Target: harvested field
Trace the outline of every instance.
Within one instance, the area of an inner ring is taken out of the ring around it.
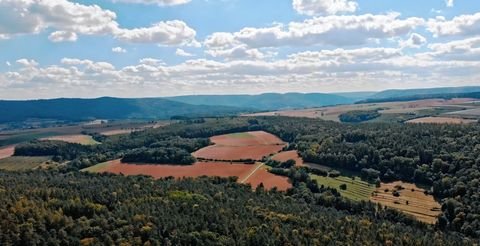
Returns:
[[[256,168],[252,174],[248,176],[245,180],[240,180],[241,183],[248,183],[254,188],[258,187],[262,183],[265,189],[269,190],[275,187],[279,190],[284,191],[292,187],[292,185],[287,177],[280,176],[272,174],[273,173],[268,172],[268,168],[262,164]]]
[[[292,150],[290,151],[286,151],[278,153],[273,156],[272,159],[276,161],[283,162],[290,160],[290,159],[295,160],[296,164],[296,166],[302,166],[304,165],[304,161],[303,160],[298,154],[296,150]]]
[[[92,145],[99,144],[98,142],[94,140],[91,136],[87,135],[66,135],[62,136],[57,136],[45,138],[40,139],[43,140],[53,140],[62,141],[70,143],[76,143],[84,145]]]
[[[25,170],[29,170],[40,167],[48,161],[50,160],[50,157],[24,157],[15,156],[6,158],[0,160],[0,169],[5,170],[14,171]]]
[[[419,124],[423,123],[428,124],[468,124],[477,122],[476,120],[464,119],[460,118],[446,117],[422,117],[424,118],[419,118],[408,121],[405,123],[414,123]]]
[[[98,132],[101,134],[107,136],[120,135],[125,134],[129,134],[137,130],[134,129],[120,129],[116,130],[111,130]]]
[[[448,113],[446,114],[451,115],[457,115],[474,116],[480,116],[480,108],[472,108],[474,109],[469,109],[460,111],[456,111]]]
[[[221,135],[212,137],[211,141],[216,144],[200,149],[192,154],[197,158],[206,160],[227,161],[246,160],[250,159],[259,161],[264,157],[281,151],[285,145],[279,138],[271,134],[261,131],[256,131],[254,132],[235,133],[233,134]]]
[[[274,135],[263,131],[255,131],[251,132],[246,132],[230,134],[215,136],[211,138],[211,141],[217,145],[230,146],[241,146],[264,145],[284,145],[283,141]]]
[[[246,160],[250,159],[259,161],[265,156],[281,151],[284,145],[275,145],[241,146],[221,146],[213,145],[201,149],[193,153],[194,157],[207,160],[229,161],[238,160]]]
[[[114,160],[84,169],[83,171],[101,173],[105,172],[117,174],[132,175],[148,175],[157,178],[162,178],[171,176],[176,178],[208,176],[231,177],[238,177],[238,181],[242,183],[250,183],[254,189],[262,182],[266,188],[271,188],[278,185],[279,190],[285,190],[290,187],[288,182],[284,182],[286,178],[269,173],[263,168],[261,163],[253,164],[232,164],[228,162],[198,162],[192,165],[185,166],[173,165],[141,165],[120,163],[120,160]]]
[[[379,203],[385,206],[397,209],[413,216],[419,220],[426,223],[433,224],[436,222],[437,218],[441,211],[441,206],[438,202],[434,200],[433,196],[424,194],[424,189],[422,189],[413,184],[398,181],[391,183],[382,183],[380,187],[376,189],[376,190],[370,199],[373,202]],[[399,196],[395,197],[393,194],[393,190],[398,190]],[[401,187],[404,189],[399,189],[395,187]]]
[[[7,146],[0,148],[0,159],[2,159],[10,157],[14,154],[15,149],[15,145],[10,145],[12,146]]]

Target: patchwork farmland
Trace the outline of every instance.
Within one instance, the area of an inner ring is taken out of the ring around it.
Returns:
[[[83,135],[80,134],[76,135],[70,135],[56,136],[45,138],[39,139],[42,140],[51,140],[62,141],[70,143],[76,143],[84,145],[92,145],[99,144],[99,142],[95,141],[92,137],[88,135]]]

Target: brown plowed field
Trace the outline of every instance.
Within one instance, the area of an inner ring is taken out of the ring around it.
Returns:
[[[246,132],[215,136],[210,139],[215,144],[199,150],[193,153],[193,156],[200,159],[230,161],[251,159],[254,160],[260,160],[265,156],[279,152],[286,144],[276,136],[266,132],[260,131],[256,131],[254,132]]]
[[[435,223],[440,212],[441,205],[436,201],[434,200],[433,196],[424,194],[424,190],[416,186],[415,184],[405,183],[398,181],[391,183],[382,183],[380,188],[379,186],[370,198],[371,202],[379,203],[390,208],[394,208],[411,215],[417,218],[417,219],[426,223],[434,224]],[[399,190],[400,196],[398,197],[393,196],[392,192],[398,184],[404,188],[403,190]]]
[[[143,164],[141,165],[121,163],[119,159],[105,163],[100,164],[83,170],[85,171],[101,173],[105,172],[117,174],[132,175],[148,175],[157,178],[162,178],[171,176],[177,178],[207,176],[230,177],[234,176],[238,178],[238,182],[251,184],[254,189],[261,183],[268,189],[276,187],[280,190],[285,190],[291,187],[287,178],[275,175],[268,172],[263,168],[263,164],[259,163],[251,165],[249,164],[232,164],[228,162],[198,162],[192,165],[183,166],[175,165],[151,165]]]
[[[271,158],[276,161],[283,162],[287,161],[291,159],[296,161],[296,166],[302,166],[304,165],[304,161],[303,160],[298,154],[296,150],[292,150],[290,151],[286,151],[276,154]]]
[[[7,146],[0,148],[0,159],[2,159],[10,157],[14,154],[15,146],[13,145],[9,146]]]
[[[254,131],[252,132],[246,132],[230,134],[222,135],[211,137],[211,141],[217,145],[230,146],[241,146],[264,145],[282,145],[285,143],[276,136],[272,134],[262,131]]]
[[[200,149],[192,154],[197,158],[212,160],[223,160],[227,161],[234,160],[244,160],[248,159],[257,160],[261,160],[265,156],[281,151],[284,145],[269,145],[247,146],[223,146],[213,145]]]

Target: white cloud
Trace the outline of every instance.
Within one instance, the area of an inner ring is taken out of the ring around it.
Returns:
[[[445,2],[448,8],[449,7],[453,7],[454,5],[454,0],[445,0]]]
[[[427,29],[434,34],[435,37],[456,35],[469,36],[480,35],[480,12],[470,15],[465,15],[457,16],[450,20],[448,20],[442,16],[437,17],[434,19],[429,19],[427,25]]]
[[[175,54],[178,56],[186,57],[190,57],[194,56],[193,54],[189,53],[182,49],[178,48],[177,47]]]
[[[192,59],[176,65],[168,65],[156,58],[145,58],[132,65],[116,68],[111,63],[69,58],[64,58],[59,65],[41,66],[32,60],[22,59],[17,61],[21,66],[12,71],[0,73],[0,96],[6,98],[16,97],[102,96],[107,95],[133,97],[162,96],[183,93],[258,93],[275,90],[280,92],[295,91],[324,91],[361,90],[429,86],[476,85],[480,79],[479,38],[428,46],[432,51],[407,55],[399,48],[368,48],[309,51],[292,54],[284,58],[273,60],[242,60],[216,61],[205,59]]]
[[[6,64],[9,68],[11,65],[12,64],[8,61],[6,61]]]
[[[332,15],[341,12],[355,12],[359,5],[355,1],[343,0],[293,0],[292,4],[294,9],[300,14],[311,15],[311,16],[316,15]]]
[[[300,22],[292,22],[285,26],[281,24],[277,24],[271,27],[261,28],[245,28],[237,32],[233,33],[220,32],[212,34],[205,39],[204,44],[207,49],[206,53],[216,57],[222,56],[228,57],[234,54],[253,57],[260,56],[259,48],[281,47],[285,46],[298,47],[304,47],[321,45],[338,46],[348,46],[361,45],[381,39],[393,38],[405,35],[411,32],[418,26],[424,25],[425,21],[420,18],[414,18],[400,19],[398,13],[392,13],[385,15],[376,15],[368,14],[355,16],[336,16],[316,17]]]
[[[82,35],[110,35],[116,38],[127,42],[138,43],[154,43],[162,45],[197,45],[195,38],[196,32],[185,23],[177,20],[160,22],[150,27],[128,29],[120,27],[116,20],[117,16],[113,11],[103,9],[96,5],[85,5],[64,0],[0,0],[0,15],[2,19],[0,22],[0,37],[9,38],[16,35],[27,34],[37,34],[43,31],[53,29],[54,31],[48,38],[54,42],[73,41],[77,40],[77,34]]]
[[[419,48],[426,43],[427,43],[427,39],[421,35],[417,33],[412,33],[408,39],[399,41],[399,46],[402,48]]]
[[[53,42],[67,42],[65,41],[72,42],[77,41],[78,38],[76,33],[67,31],[56,31],[52,33],[51,33],[48,38]]]
[[[113,0],[113,2],[131,3],[138,4],[155,4],[161,6],[169,6],[180,5],[185,4],[190,2],[192,0]]]
[[[185,23],[182,21],[175,20],[173,21],[160,22],[149,27],[130,29],[123,29],[119,30],[116,34],[117,38],[124,41],[135,43],[155,43],[163,45],[189,45],[195,43],[196,31],[191,28]]]
[[[121,47],[114,47],[113,49],[112,47],[112,52],[117,53],[126,53],[127,51],[127,50]]]

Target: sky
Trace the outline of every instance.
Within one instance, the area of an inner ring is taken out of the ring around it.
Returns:
[[[126,97],[152,97],[206,94],[256,94],[268,92],[325,92],[379,91],[387,89],[421,88],[480,85],[480,1],[472,0],[218,0],[0,0],[0,99],[28,99],[70,97],[90,98],[103,96]]]

